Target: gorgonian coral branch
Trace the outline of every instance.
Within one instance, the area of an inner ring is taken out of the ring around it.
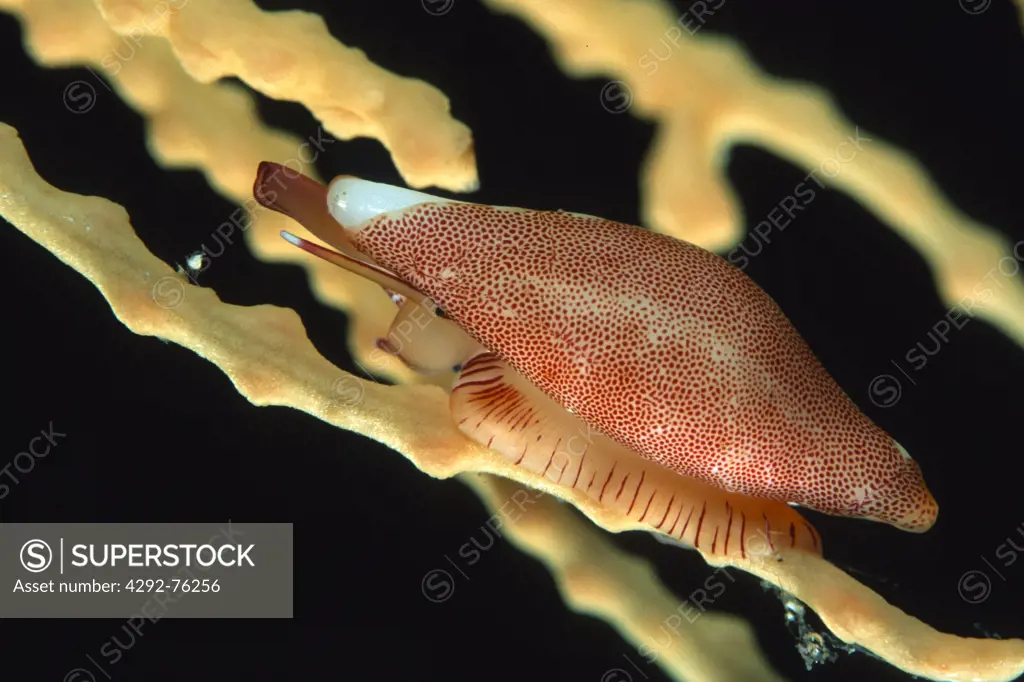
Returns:
[[[157,334],[195,348],[224,369],[244,395],[256,404],[289,404],[344,428],[358,431],[402,451],[424,471],[441,478],[462,471],[491,471],[570,500],[601,526],[614,531],[632,528],[623,519],[540,480],[524,480],[522,473],[504,466],[490,453],[469,443],[451,428],[444,394],[429,387],[387,388],[363,382],[332,367],[310,347],[293,312],[270,307],[238,309],[219,303],[211,292],[192,287],[149,254],[134,237],[121,212],[105,216],[125,224],[87,239],[64,230],[75,223],[97,227],[106,202],[83,198],[80,210],[39,211],[48,201],[72,198],[38,186],[10,181],[17,173],[0,178],[0,192],[9,193],[2,210],[19,226],[97,284],[121,319],[138,333]],[[250,98],[225,87],[200,85],[184,74],[163,41],[138,38],[144,47],[111,76],[121,96],[151,119],[151,149],[166,163],[194,165],[205,171],[215,189],[241,203],[247,199],[256,159],[288,160],[301,141],[266,130],[253,116]],[[935,679],[1009,679],[1024,669],[1021,642],[965,639],[943,635],[901,612],[824,561],[796,555],[779,564],[740,566],[777,583],[811,605],[842,638],[868,648],[908,671]],[[51,3],[46,0],[2,0],[8,5],[21,7],[35,55],[48,63],[102,63],[118,40],[88,2]],[[393,310],[385,297],[344,274],[307,262],[317,294],[353,312],[353,321],[385,319]],[[608,587],[593,593],[597,612],[618,625],[635,643],[655,640],[658,624],[629,617],[645,609],[643,592],[630,592],[638,575],[622,575],[613,581],[618,599],[607,599]],[[285,245],[276,238],[275,218],[263,214],[247,234],[260,256],[278,258]],[[721,679],[706,667],[689,667],[667,652],[665,667],[690,679]],[[685,139],[709,139],[693,119],[680,116],[673,130]],[[726,651],[727,656],[760,660],[756,650],[744,644]],[[117,263],[102,246],[137,255],[130,264]],[[134,29],[130,13],[112,17],[129,36]],[[181,295],[178,307],[161,307],[153,299]],[[673,650],[686,650],[696,635],[684,629],[686,640],[673,642]],[[715,146],[705,147],[699,156],[708,167],[713,166]],[[551,8],[552,16],[572,10],[571,1]],[[531,548],[529,531],[509,533]],[[583,532],[555,525],[552,535]],[[22,152],[9,133],[6,151]],[[554,571],[561,564],[538,550]],[[753,679],[771,678],[766,668]],[[715,215],[713,204],[704,214]],[[633,19],[645,20],[642,10]]]
[[[553,576],[566,603],[575,610],[597,616],[612,624],[621,636],[636,647],[637,655],[624,660],[609,658],[609,663],[628,671],[631,666],[655,661],[678,680],[774,682],[781,680],[761,654],[750,626],[739,617],[699,610],[687,601],[682,603],[660,583],[648,562],[625,554],[552,497],[529,495],[519,483],[491,475],[467,474],[460,477],[481,496],[489,508],[504,519],[503,536],[545,564]],[[521,506],[507,502],[526,499],[531,503]]]
[[[644,224],[715,251],[731,249],[744,235],[740,207],[723,171],[728,149],[736,142],[756,144],[810,172],[806,183],[812,190],[831,186],[845,191],[878,216],[920,253],[934,271],[939,293],[950,306],[959,305],[986,319],[1024,346],[1024,284],[1019,277],[1005,277],[998,268],[1018,272],[1014,257],[1024,259],[1024,242],[1013,246],[995,230],[972,220],[949,202],[919,162],[901,149],[863,133],[841,114],[829,95],[818,87],[784,81],[765,74],[732,39],[693,37],[704,24],[712,24],[721,2],[696,3],[680,15],[662,0],[486,0],[494,9],[515,14],[548,38],[564,71],[583,78],[609,74],[622,80],[607,95],[606,106],[657,121],[660,126],[644,170]],[[975,287],[994,274],[1000,283],[980,306]]]
[[[266,12],[248,0],[220,0],[216,3],[160,0],[97,0],[96,4],[111,28],[123,35],[160,35],[168,40],[184,69],[199,82],[210,83],[227,76],[236,76],[256,90],[272,98],[300,102],[323,123],[327,131],[343,140],[362,135],[380,140],[390,151],[405,181],[416,188],[434,185],[456,191],[472,190],[478,183],[471,135],[468,127],[450,117],[448,100],[439,90],[422,81],[398,76],[372,63],[361,50],[344,46],[329,34],[321,16],[303,11]]]
[[[164,39],[139,36],[124,39],[108,27],[91,0],[67,0],[55,4],[46,0],[0,0],[0,6],[17,7],[25,29],[27,44],[36,59],[47,65],[87,64],[102,72],[122,98],[147,119],[147,139],[150,151],[162,166],[172,168],[197,168],[216,191],[244,208],[224,218],[220,240],[236,239],[241,231],[257,256],[265,260],[301,264],[308,270],[313,293],[323,302],[348,312],[358,305],[358,314],[350,317],[350,341],[356,360],[367,369],[396,380],[414,381],[418,378],[392,357],[375,351],[375,340],[387,330],[395,306],[374,285],[319,260],[302,255],[278,237],[279,230],[289,228],[315,240],[283,216],[259,208],[251,196],[253,169],[264,159],[276,161],[298,171],[315,176],[313,163],[331,141],[318,130],[303,138],[266,127],[256,115],[253,99],[248,91],[226,84],[202,84],[185,73]],[[444,136],[444,131],[424,126],[420,134]],[[147,14],[149,23],[157,22],[159,13]]]

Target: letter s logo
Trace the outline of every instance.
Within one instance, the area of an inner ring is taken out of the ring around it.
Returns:
[[[47,569],[52,562],[52,550],[46,542],[38,539],[33,539],[26,542],[22,547],[20,553],[20,559],[24,568],[30,572],[34,573],[38,573]]]

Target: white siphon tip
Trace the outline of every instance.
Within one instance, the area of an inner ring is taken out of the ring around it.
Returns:
[[[404,209],[418,204],[430,202],[461,203],[409,189],[364,180],[354,177],[343,176],[334,180],[330,185],[327,199],[329,212],[337,222],[347,229],[358,230],[362,223],[383,213]]]
[[[297,246],[302,246],[302,240],[298,237],[287,231],[283,230],[280,232],[280,236],[291,244]]]

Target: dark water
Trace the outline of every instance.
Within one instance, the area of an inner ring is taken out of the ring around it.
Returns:
[[[242,399],[219,370],[187,350],[127,332],[92,286],[9,226],[0,232],[5,273],[6,407],[0,438],[0,463],[51,420],[69,438],[0,503],[2,521],[288,521],[296,524],[294,621],[163,621],[149,626],[129,645],[118,621],[2,621],[4,661],[17,669],[8,679],[57,680],[116,635],[126,650],[109,672],[114,680],[189,679],[606,680],[609,669],[626,668],[634,681],[669,679],[605,623],[567,610],[543,566],[481,530],[490,514],[461,482],[432,480],[385,447],[283,408],[255,408]],[[938,337],[936,326],[948,313],[919,254],[864,208],[839,192],[823,192],[789,228],[767,245],[748,235],[747,249],[764,248],[745,271],[775,298],[840,384],[868,414],[915,454],[942,509],[937,526],[925,536],[809,513],[824,538],[827,557],[902,609],[943,631],[965,636],[1024,637],[1024,557],[1009,542],[1024,548],[1024,393],[1024,354],[1019,346],[980,319]],[[1020,20],[1007,1],[972,16],[954,0],[908,3],[757,3],[728,0],[701,31],[737,38],[768,72],[828,88],[845,114],[873,137],[896,144],[918,158],[956,206],[1016,242],[1024,238],[1020,207],[1024,50]],[[391,71],[428,80],[451,98],[453,114],[474,131],[482,186],[473,201],[582,212],[639,223],[638,169],[655,133],[651,124],[602,109],[599,95],[608,78],[567,79],[550,59],[544,40],[520,22],[467,0],[456,0],[449,13],[433,17],[417,2],[304,3],[324,15],[333,34]],[[197,172],[162,172],[146,153],[143,123],[114,95],[101,89],[92,111],[74,116],[60,102],[67,83],[93,77],[82,69],[38,69],[24,53],[17,21],[0,14],[6,79],[0,91],[0,119],[18,128],[40,174],[60,188],[109,198],[125,206],[145,243],[166,262],[182,262],[235,207],[214,195]],[[297,309],[319,351],[348,370],[344,316],[316,304],[298,267],[267,265],[234,247],[201,280],[231,304],[271,303]],[[777,598],[746,577],[728,585],[713,609],[748,617],[773,667],[791,680],[899,680],[907,676],[861,653],[807,673]],[[769,213],[807,174],[760,148],[734,148],[727,169],[750,225]],[[714,572],[696,554],[656,543],[643,534],[624,534],[615,542],[653,561],[662,579],[683,601]],[[333,143],[316,164],[324,177],[344,173],[401,184],[386,151],[372,140]],[[259,99],[265,119],[302,136],[315,134],[318,125],[300,106]],[[421,579],[453,558],[462,562],[452,597],[440,605],[423,598]],[[867,393],[874,377],[893,372],[893,359],[910,375],[896,404],[879,406]],[[458,550],[473,539],[483,547],[471,565]]]

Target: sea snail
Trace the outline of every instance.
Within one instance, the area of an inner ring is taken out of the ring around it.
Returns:
[[[253,190],[259,203],[290,216],[338,253],[286,233],[281,235],[300,248],[379,283],[400,306],[392,331],[402,324],[403,336],[380,345],[422,372],[459,370],[449,399],[453,418],[464,433],[519,466],[554,483],[576,489],[642,525],[710,554],[746,557],[753,552],[795,547],[820,554],[819,534],[792,506],[883,522],[908,531],[924,532],[934,524],[939,509],[909,453],[861,412],[833,380],[774,301],[739,269],[695,245],[629,225],[566,211],[542,211],[465,203],[344,175],[325,186],[276,164],[263,162]]]

